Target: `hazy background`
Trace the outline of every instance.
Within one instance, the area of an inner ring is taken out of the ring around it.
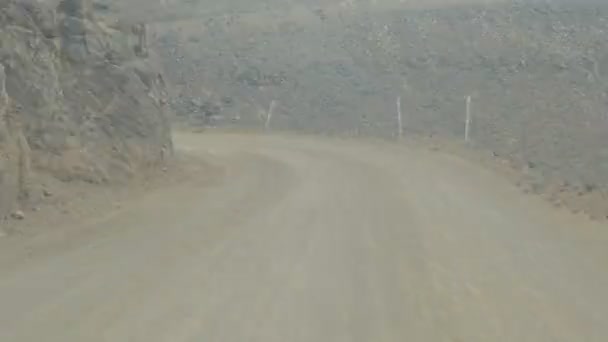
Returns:
[[[608,6],[605,1],[393,0],[294,1],[264,0],[68,0],[71,5],[87,9],[80,19],[57,11],[58,0],[9,1],[2,8],[4,31],[2,64],[6,67],[8,97],[23,104],[23,137],[33,152],[32,162],[63,177],[66,164],[70,175],[102,182],[118,174],[137,175],[135,164],[154,164],[171,146],[166,116],[176,127],[262,129],[268,123],[270,129],[310,133],[395,138],[397,134],[397,99],[401,99],[403,135],[409,137],[432,138],[459,145],[465,138],[465,98],[471,97],[471,145],[522,172],[535,192],[569,193],[601,204],[607,215],[608,149],[605,136],[608,129]],[[65,51],[85,51],[79,63],[66,62]],[[38,13],[33,24],[20,19],[15,11]],[[137,89],[120,92],[126,74]],[[41,92],[48,94],[37,105],[28,100]],[[19,137],[11,137],[9,146],[17,150]],[[100,87],[92,98],[82,92]],[[41,63],[40,50],[52,57]],[[42,40],[36,30],[49,31]],[[266,120],[273,102],[272,120]],[[22,63],[11,70],[14,59]],[[125,102],[117,107],[115,98]]]
[[[608,6],[599,1],[318,1],[166,1],[162,10],[149,5],[141,5],[155,22],[150,24],[155,47],[162,55],[166,71],[175,91],[173,105],[178,117],[196,125],[212,117],[217,125],[261,126],[271,101],[278,102],[271,125],[275,128],[330,133],[352,133],[390,137],[396,134],[396,99],[402,97],[405,134],[432,135],[461,139],[464,131],[465,97],[472,96],[472,138],[474,142],[535,171],[536,177],[588,188],[608,184],[608,147],[604,142],[608,125],[607,106],[608,48],[606,37]]]

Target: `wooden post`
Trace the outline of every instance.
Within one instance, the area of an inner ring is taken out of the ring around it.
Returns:
[[[273,113],[276,103],[276,101],[272,100],[270,104],[269,109],[267,113],[265,127],[266,130],[269,130],[272,117]]]
[[[471,96],[467,96],[466,99],[466,107],[465,128],[465,142],[469,142],[470,140],[470,134],[471,114]]]
[[[398,138],[401,139],[403,134],[402,114],[401,105],[401,97],[400,95],[397,99],[397,111],[398,131]]]

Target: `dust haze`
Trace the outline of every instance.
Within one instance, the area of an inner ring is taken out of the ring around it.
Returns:
[[[340,1],[238,0],[0,0],[0,341],[105,341],[257,341],[263,342],[442,341],[607,341],[608,179],[608,43],[608,4],[600,0],[344,0]]]

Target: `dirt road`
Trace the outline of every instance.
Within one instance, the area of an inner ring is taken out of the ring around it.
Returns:
[[[488,171],[448,155],[379,143],[326,140],[319,138],[214,134],[179,136],[177,146],[186,153],[200,155],[224,169],[223,176],[210,186],[192,182],[157,191],[112,217],[86,223],[79,234],[43,234],[36,238],[0,241],[0,341],[196,341],[365,342],[396,341],[606,341],[608,337],[608,231],[579,217],[560,212],[534,197],[522,195],[514,186]]]

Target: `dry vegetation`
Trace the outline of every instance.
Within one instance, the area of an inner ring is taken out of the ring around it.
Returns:
[[[81,1],[90,5],[90,13],[74,22],[84,23],[85,41],[79,33],[59,30],[66,16],[58,11],[59,0],[39,1],[34,16],[3,16],[2,64],[5,72],[0,72],[0,113],[6,118],[0,126],[0,208],[5,212],[27,197],[38,171],[61,179],[100,182],[133,176],[144,165],[155,164],[171,146],[168,127],[163,115],[165,81],[171,87],[170,102],[177,123],[197,127],[218,126],[249,129],[266,127],[302,132],[394,138],[397,133],[396,100],[401,97],[404,136],[455,142],[463,141],[466,97],[472,97],[471,144],[520,175],[527,191],[546,193],[552,201],[601,218],[608,216],[608,149],[604,143],[608,122],[608,44],[604,43],[608,26],[608,6],[599,1],[405,0],[282,1],[137,0],[121,1],[109,0]],[[15,9],[15,0],[2,6],[3,14]],[[147,27],[133,25],[141,21],[149,22]],[[35,59],[44,56],[44,64]],[[147,32],[147,42],[140,37]]]

